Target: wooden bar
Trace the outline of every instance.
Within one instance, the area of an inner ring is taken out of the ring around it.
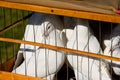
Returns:
[[[16,74],[8,72],[0,71],[0,80],[45,80],[41,78],[36,78],[28,76]]]
[[[80,54],[80,55],[92,57],[104,59],[112,60],[116,61],[120,61],[120,58],[108,56],[94,53],[86,52],[77,50],[71,49],[60,47],[50,45],[46,44],[39,43],[27,41],[19,40],[7,38],[0,38],[0,41],[10,42],[23,44],[27,44],[31,45],[38,46],[45,48],[56,50],[60,51],[69,52],[75,54]]]
[[[26,10],[32,11],[45,13],[52,14],[60,15],[65,16],[69,16],[73,17],[82,18],[94,20],[103,21],[107,22],[120,23],[120,16],[116,14],[103,14],[91,12],[79,11],[75,10],[61,9],[62,8],[48,7],[42,6],[29,4],[17,3],[13,2],[9,2],[1,0],[0,1],[0,5],[1,7],[12,8]]]

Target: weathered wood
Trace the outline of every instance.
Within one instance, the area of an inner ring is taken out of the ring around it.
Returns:
[[[19,40],[7,38],[0,38],[0,41],[11,42],[23,44],[27,44],[31,45],[38,46],[45,48],[56,50],[60,51],[69,52],[74,54],[78,54],[86,56],[98,58],[111,60],[118,61],[120,61],[120,58],[113,57],[99,54],[87,52],[77,50],[71,49],[60,47],[50,45],[46,44],[39,43],[27,41]]]
[[[119,0],[113,0],[115,1],[111,0],[94,0],[96,1],[92,0],[80,0],[82,1],[78,0],[80,1],[71,0],[67,1],[69,0],[28,0],[30,1],[24,0],[3,0],[6,1],[13,2],[22,3],[35,5],[39,5],[52,7],[66,9],[75,10],[79,10],[88,11],[101,13],[114,14],[115,14],[118,9],[118,4],[119,6],[118,2],[119,4]]]
[[[36,78],[28,76],[16,74],[7,72],[0,71],[0,80],[45,80],[41,78]]]
[[[116,14],[103,14],[91,12],[80,11],[79,9],[79,11],[75,10],[71,10],[58,8],[52,7],[48,7],[36,5],[27,4],[19,3],[12,2],[8,2],[1,0],[0,1],[0,5],[1,7],[12,8],[26,10],[32,11],[45,13],[52,14],[60,15],[67,16],[75,17],[88,19],[95,20],[103,21],[116,23],[120,23],[120,16]]]

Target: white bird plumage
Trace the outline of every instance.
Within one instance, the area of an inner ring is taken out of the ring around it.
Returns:
[[[30,41],[35,42],[33,41],[37,42],[41,42],[42,41],[41,37],[42,39],[42,34],[40,28],[39,29],[40,25],[40,24],[42,16],[44,16],[44,14],[34,13],[30,18],[27,26],[26,27],[24,35],[23,40]],[[20,48],[17,54],[17,58],[15,62],[14,68],[12,69],[14,69],[20,65],[23,59],[25,59],[27,63],[27,60],[29,60],[30,56],[31,57],[33,52],[31,52],[35,50],[35,46],[25,44],[21,44],[20,47]],[[35,38],[33,37],[36,36]]]
[[[104,54],[110,56],[116,57],[120,58],[120,24],[118,24],[114,29],[112,33],[111,34],[111,39],[109,40],[104,40],[105,49],[104,50]],[[112,63],[112,66],[113,70],[116,75],[120,75],[120,62],[114,61],[113,60],[111,64],[111,60],[107,60],[111,65]]]
[[[57,51],[49,49],[42,48],[37,46],[36,49],[35,48],[34,46],[33,46],[35,50],[37,51],[33,52],[32,51],[32,56],[29,57],[29,59],[27,59],[26,70],[27,75],[31,76],[35,76],[44,78],[48,80],[53,80],[55,73],[61,68],[64,63],[65,59],[65,54],[63,52],[59,51]],[[31,27],[33,31],[33,28],[36,34],[35,33],[35,35],[32,33],[30,31],[28,35],[33,39],[29,40],[35,42],[33,41],[40,42],[45,44],[49,44],[51,45],[64,47],[63,41],[60,38],[60,32],[63,28],[63,24],[59,18],[58,16],[52,15],[42,15],[42,18],[40,14],[41,13],[35,13],[34,15],[31,19],[35,19],[32,23],[35,21],[36,21],[38,22],[36,23],[40,25],[33,24],[32,25],[31,23],[32,27],[30,25],[29,29]],[[25,74],[25,63],[23,62],[22,64],[12,71],[20,74]],[[41,21],[37,21],[37,18],[38,19],[42,20]],[[30,34],[34,35],[34,36],[29,35],[29,34]],[[36,15],[39,15],[39,18],[38,16],[34,16]],[[34,41],[34,37],[36,35],[35,39]],[[27,35],[26,32],[25,35]],[[25,55],[27,53],[26,51]],[[35,30],[34,28],[35,26]],[[26,56],[27,58],[27,55]]]
[[[76,80],[100,80],[100,76],[102,80],[111,80],[106,70],[107,70],[104,63],[102,62],[101,61],[102,67],[101,65],[101,70],[100,72],[99,63],[100,61],[98,59],[85,57],[86,56],[71,54],[73,53],[68,53],[67,56],[67,58],[69,62],[73,68],[75,73]],[[73,31],[71,31],[69,28],[68,33],[69,31],[72,32],[73,32],[71,36],[71,39],[70,37],[66,37],[68,38],[67,48],[75,49],[83,51],[91,52],[96,53],[102,53],[102,51],[98,41],[91,31],[87,20],[81,19],[73,19],[76,21],[76,25]],[[67,33],[67,28],[66,31]],[[69,33],[68,34],[69,36]]]

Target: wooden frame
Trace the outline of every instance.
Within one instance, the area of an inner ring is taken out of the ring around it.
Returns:
[[[0,72],[0,80],[45,80],[41,78],[29,77],[31,76],[20,75],[12,73],[1,71]]]
[[[5,1],[1,0],[0,1],[0,5],[1,7],[12,8],[26,10],[32,11],[45,13],[52,14],[60,15],[65,16],[69,16],[73,17],[82,18],[94,20],[105,21],[107,22],[120,23],[120,16],[116,14],[105,14],[90,12],[81,11],[73,10],[63,9],[52,7],[41,6],[29,4],[20,3],[10,2]]]
[[[64,9],[52,7],[43,6],[37,5],[27,4],[21,3],[9,2],[2,0],[0,0],[0,7],[12,8],[17,9],[27,10],[29,11],[40,12],[50,14],[52,14],[66,16],[81,18],[89,19],[94,20],[103,21],[116,23],[120,23],[120,16],[117,14],[106,14],[98,13],[90,12],[80,11],[74,10]],[[48,45],[41,44],[29,42],[21,41],[23,40],[19,41],[21,40],[16,40],[5,38],[0,38],[0,41],[5,41],[9,42],[22,43],[34,45],[41,46],[43,47],[52,49],[57,50],[62,50],[68,52],[76,53],[77,54],[81,53],[82,55],[95,57],[100,58],[113,60],[118,61],[120,61],[120,58],[118,58],[107,56],[95,54],[81,51],[77,51],[75,50],[69,49],[58,47],[56,47]],[[0,71],[0,80],[14,80],[18,79],[16,80],[42,80],[44,79],[30,77],[16,74],[11,73],[3,72]],[[9,78],[7,77],[5,76],[9,76]]]
[[[68,52],[76,54],[80,54],[80,55],[92,57],[104,59],[112,60],[116,61],[120,61],[120,58],[108,56],[105,55],[92,53],[83,51],[77,50],[66,48],[55,46],[50,45],[41,43],[34,42],[28,41],[19,40],[7,38],[0,38],[0,41],[10,42],[23,44],[27,44],[31,45],[38,46],[45,48],[56,50],[61,51]]]

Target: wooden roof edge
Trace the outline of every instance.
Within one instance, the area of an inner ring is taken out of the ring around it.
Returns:
[[[37,78],[29,76],[22,75],[8,72],[0,71],[0,80],[45,80],[41,78]]]
[[[45,13],[58,15],[67,16],[81,18],[93,20],[103,21],[107,22],[120,23],[120,16],[116,14],[108,14],[96,13],[92,12],[80,11],[74,10],[64,9],[52,7],[41,6],[37,5],[25,4],[23,3],[9,2],[1,0],[0,1],[0,7],[12,8],[17,9],[26,10],[30,11],[39,12]]]

